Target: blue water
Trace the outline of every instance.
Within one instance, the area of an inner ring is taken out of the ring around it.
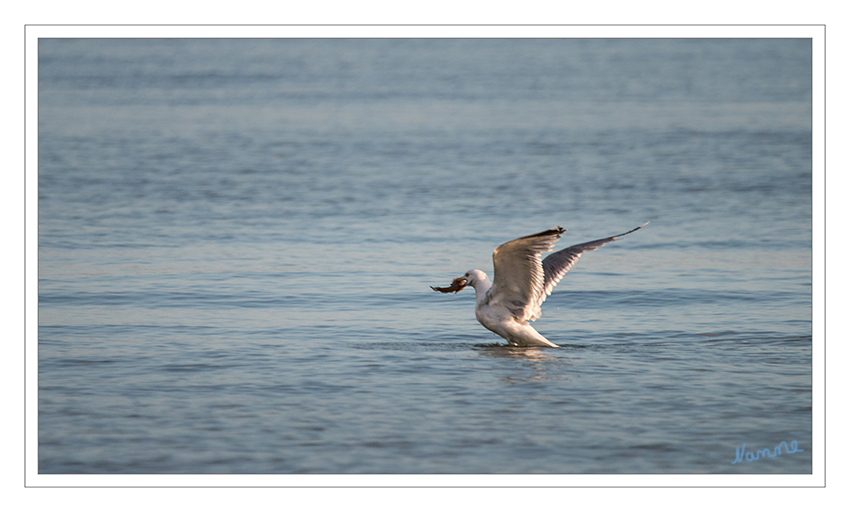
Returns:
[[[39,452],[39,473],[811,473],[812,236],[811,47],[809,40],[41,40],[39,44]],[[491,250],[505,241],[559,225],[568,229],[557,248],[626,231],[649,220],[650,226],[584,256],[545,302],[535,328],[561,348],[513,348],[475,322],[473,292],[442,296],[430,290],[475,267],[492,273]],[[734,464],[737,447],[756,450],[794,441],[805,451]]]

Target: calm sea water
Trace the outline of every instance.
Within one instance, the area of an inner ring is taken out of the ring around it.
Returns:
[[[811,44],[801,40],[40,40],[39,45],[39,473],[811,473],[811,421]],[[447,296],[430,291],[473,267],[492,272],[491,249],[505,241],[558,225],[569,228],[558,248],[628,230],[649,220],[648,227],[584,256],[548,299],[535,327],[561,348],[510,348],[475,321],[473,292]],[[756,451],[794,440],[805,451],[734,464],[737,446]]]

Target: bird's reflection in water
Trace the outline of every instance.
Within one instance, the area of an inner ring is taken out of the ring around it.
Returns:
[[[564,367],[571,366],[573,358],[565,354],[564,347],[571,348],[585,348],[578,345],[566,345],[559,348],[554,348],[531,346],[520,347],[501,344],[480,345],[476,347],[481,354],[495,358],[510,359],[521,362],[525,371],[517,372],[515,366],[510,373],[504,376],[504,380],[510,383],[547,381],[554,380],[571,380],[569,373]]]
[[[541,362],[558,359],[550,353],[552,349],[533,346],[526,346],[522,347],[499,344],[492,344],[490,345],[483,345],[479,347],[483,354],[493,357],[501,358],[522,359],[531,362]]]

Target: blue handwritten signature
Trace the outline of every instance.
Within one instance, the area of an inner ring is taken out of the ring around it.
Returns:
[[[796,440],[790,441],[790,449],[788,444],[784,441],[777,445],[772,452],[768,449],[745,452],[746,442],[740,448],[736,446],[736,459],[730,464],[735,464],[744,460],[751,462],[760,458],[775,457],[781,454],[783,446],[786,454],[795,453],[805,451],[802,449],[798,449]]]

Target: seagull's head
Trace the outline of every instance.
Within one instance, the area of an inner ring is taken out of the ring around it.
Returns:
[[[465,282],[464,286],[471,286],[475,289],[478,284],[484,283],[489,281],[486,275],[483,271],[477,269],[473,269],[466,272],[463,277],[457,279],[461,279]]]

